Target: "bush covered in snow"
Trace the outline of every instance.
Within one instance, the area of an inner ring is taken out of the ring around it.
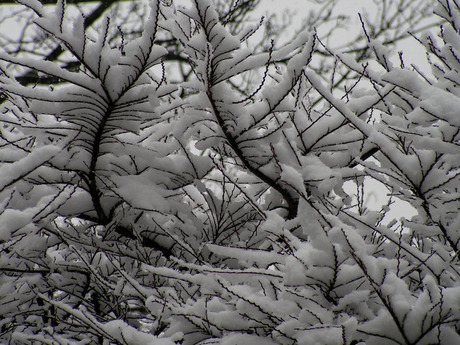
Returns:
[[[415,36],[425,48],[432,71],[405,65],[402,53],[396,61],[390,47],[406,33],[391,31],[402,22],[420,28],[411,1],[389,2],[379,28],[363,17],[359,41],[363,47],[346,51],[331,48],[311,25],[282,44],[264,37],[274,35],[265,21],[245,21],[256,1],[215,2],[204,0],[185,2],[151,1],[145,13],[133,10],[123,26],[110,12],[92,29],[88,18],[61,1],[51,7],[31,0],[22,1],[33,18],[41,43],[37,51],[0,51],[1,123],[0,156],[0,341],[12,344],[383,344],[459,344],[460,334],[460,7],[455,0],[438,0],[431,18],[443,25]],[[384,202],[371,204],[372,193],[367,191],[378,185],[385,190]],[[392,218],[392,209],[410,204],[412,216]],[[45,59],[36,56],[55,43],[58,53]],[[333,17],[322,17],[312,12],[309,18],[323,24]],[[127,4],[119,3],[119,13],[126,13]]]

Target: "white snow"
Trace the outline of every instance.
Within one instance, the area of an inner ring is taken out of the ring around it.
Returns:
[[[250,266],[254,263],[261,267],[267,267],[271,264],[276,263],[284,263],[285,257],[269,251],[257,250],[251,250],[243,248],[228,247],[220,246],[212,244],[206,244],[207,248],[216,254],[226,257],[231,257],[237,259],[242,262],[247,262]]]
[[[34,149],[31,153],[17,161],[13,163],[9,164],[5,164],[0,167],[0,192],[6,188],[10,186],[15,182],[21,177],[26,176],[38,168],[58,154],[61,148],[57,146],[50,145]]]
[[[129,175],[127,176],[114,176],[110,179],[117,185],[114,189],[115,192],[133,207],[145,210],[149,210],[161,212],[168,212],[169,208],[169,203],[165,198],[165,192],[157,186],[145,175]]]
[[[222,337],[220,341],[220,345],[241,345],[245,344],[258,345],[271,345],[278,344],[271,340],[266,337],[260,337],[255,335],[243,334],[230,334],[223,337]]]

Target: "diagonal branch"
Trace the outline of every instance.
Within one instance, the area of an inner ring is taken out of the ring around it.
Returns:
[[[210,86],[207,91],[207,95],[210,102],[215,117],[229,145],[238,157],[247,170],[279,193],[280,193],[287,204],[288,213],[287,218],[292,219],[297,216],[298,200],[292,197],[290,193],[275,180],[253,166],[245,156],[232,134],[229,132],[228,127],[225,123],[216,104],[216,101],[213,96]]]
[[[23,85],[27,85],[35,83],[39,80],[41,84],[51,84],[60,80],[52,76],[48,78],[43,78],[39,76],[37,71],[33,70],[28,70],[20,76],[16,77],[16,80]],[[125,0],[101,0],[99,6],[93,10],[93,12],[85,18],[84,27],[86,28],[90,26],[114,3],[121,1],[127,1]],[[64,51],[61,45],[58,45],[43,59],[47,61],[55,61]],[[72,70],[79,67],[80,63],[78,62],[73,62],[64,67],[69,70]],[[0,105],[8,99],[2,91],[0,94]],[[0,5],[12,4],[16,1],[0,0]],[[42,4],[55,4],[55,0],[42,0]],[[87,1],[72,0],[68,0],[67,3],[74,3],[76,4]],[[89,0],[95,2],[97,0]]]

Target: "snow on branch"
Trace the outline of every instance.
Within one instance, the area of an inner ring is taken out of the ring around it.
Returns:
[[[460,8],[454,0],[438,0],[432,22],[445,25],[421,35],[422,0],[377,1],[378,17],[362,11],[359,32],[347,48],[329,47],[338,29],[352,29],[334,1],[318,3],[319,11],[306,12],[307,24],[289,40],[281,17],[269,16],[263,20],[251,12],[260,0],[195,0],[186,2],[102,1],[93,9],[76,1],[60,1],[56,4],[20,1],[28,18],[21,39],[0,52],[0,78],[2,97],[0,120],[0,342],[28,344],[239,344],[456,344],[460,342],[460,248],[460,165],[459,78],[460,58]],[[412,26],[427,54],[431,71],[411,67],[401,52],[394,64],[393,48]],[[34,76],[36,85],[27,84],[23,76]]]

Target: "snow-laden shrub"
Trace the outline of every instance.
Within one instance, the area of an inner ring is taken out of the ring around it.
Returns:
[[[393,64],[384,46],[363,29],[380,67],[357,63],[353,56],[328,50],[314,31],[299,34],[289,43],[260,52],[247,43],[257,26],[233,31],[210,0],[197,0],[185,7],[154,1],[140,36],[118,46],[110,40],[111,21],[106,17],[96,38],[86,27],[84,17],[69,18],[63,1],[48,9],[35,0],[26,3],[36,14],[36,25],[57,41],[79,63],[76,71],[54,62],[1,52],[1,90],[7,97],[1,110],[0,223],[0,339],[11,343],[106,344],[457,344],[460,340],[459,228],[460,224],[460,122],[459,118],[460,10],[454,1],[439,0],[435,13],[446,21],[436,36],[429,33],[420,38],[430,56],[433,75]],[[164,62],[168,47],[155,44],[161,36],[177,42],[178,53],[191,72],[182,83],[174,83]],[[323,78],[313,56],[320,48],[335,59],[335,71],[345,70],[354,77],[344,90],[334,87],[334,78]],[[10,70],[20,66],[61,81],[53,87],[23,86]],[[388,203],[376,211],[368,207],[365,190],[378,181],[388,189]],[[394,220],[388,217],[394,201],[411,203],[417,215]],[[254,73],[259,75],[259,84],[250,82]],[[347,183],[357,187],[350,193]]]

